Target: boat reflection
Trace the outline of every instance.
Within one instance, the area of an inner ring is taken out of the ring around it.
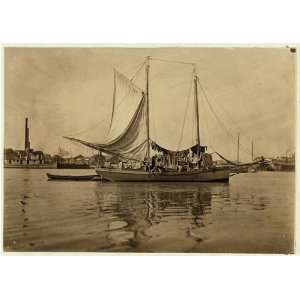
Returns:
[[[220,192],[225,190],[218,185],[208,185],[204,188],[198,185],[193,185],[189,188],[179,189],[169,184],[153,185],[138,185],[138,188],[133,189],[124,184],[110,185],[110,192],[106,193],[97,188],[95,191],[97,202],[99,218],[106,222],[107,239],[112,247],[110,250],[118,246],[128,246],[127,251],[134,249],[148,240],[154,237],[158,237],[164,235],[169,236],[173,234],[175,227],[179,227],[181,231],[185,231],[187,237],[191,237],[190,230],[194,228],[202,228],[212,223],[211,219],[207,217],[212,213],[212,198],[217,197]],[[161,226],[167,224],[171,226],[174,222],[176,225],[173,229],[160,231]],[[223,188],[227,189],[226,184]]]

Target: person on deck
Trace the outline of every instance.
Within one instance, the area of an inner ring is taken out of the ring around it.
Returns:
[[[178,173],[182,172],[183,166],[180,164],[178,164],[177,168],[177,172],[180,172]]]
[[[191,165],[192,163],[192,168],[195,170],[200,168],[200,160],[199,158],[195,153],[192,158]]]
[[[143,166],[145,171],[148,172],[149,170],[149,163],[147,158],[145,157],[142,163]]]
[[[151,159],[150,171],[153,172],[155,171],[156,167],[156,157],[157,157],[155,153],[154,157],[153,155]]]
[[[157,157],[156,160],[156,169],[161,173],[164,169],[163,161],[161,157]]]

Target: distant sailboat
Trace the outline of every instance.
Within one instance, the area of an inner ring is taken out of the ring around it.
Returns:
[[[70,153],[66,150],[60,146],[58,148],[57,155],[61,156],[62,157],[66,157],[70,155]]]
[[[118,71],[114,69],[114,80],[113,103],[109,132],[105,142],[101,143],[93,143],[71,137],[64,137],[70,140],[81,144],[107,154],[116,155],[127,160],[140,162],[148,165],[148,169],[112,168],[96,167],[97,174],[110,181],[157,181],[202,182],[229,181],[230,169],[225,167],[217,167],[212,164],[208,167],[203,165],[196,168],[179,171],[175,169],[167,168],[160,172],[154,172],[150,170],[151,157],[150,153],[150,149],[164,154],[169,159],[169,163],[177,157],[190,155],[204,158],[209,155],[205,153],[207,146],[200,146],[199,114],[198,109],[198,85],[199,79],[196,73],[196,69],[194,64],[193,82],[194,90],[195,115],[197,132],[197,143],[189,148],[177,151],[173,151],[160,146],[156,141],[152,140],[150,134],[149,97],[149,71],[151,58],[148,56],[142,66],[145,67],[146,79],[145,90],[140,88],[124,75]],[[122,110],[118,108],[122,105]]]

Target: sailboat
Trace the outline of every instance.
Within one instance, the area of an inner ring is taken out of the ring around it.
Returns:
[[[119,158],[134,162],[140,163],[144,166],[140,168],[107,167],[99,166],[95,168],[96,173],[105,179],[114,182],[208,182],[228,182],[230,175],[230,169],[225,167],[218,167],[212,164],[209,166],[205,166],[198,164],[198,167],[190,169],[170,168],[167,167],[159,171],[153,171],[150,166],[153,158],[149,149],[162,153],[170,165],[176,165],[181,157],[186,158],[189,154],[193,157],[205,157],[207,147],[200,145],[199,111],[198,96],[198,85],[199,79],[196,72],[196,65],[191,63],[193,66],[193,84],[195,112],[197,135],[197,143],[189,148],[176,151],[167,149],[151,139],[150,126],[149,103],[149,76],[150,62],[152,58],[149,55],[144,61],[141,69],[145,70],[146,77],[145,88],[141,88],[119,71],[114,68],[114,82],[112,111],[108,135],[103,143],[95,143],[86,141],[72,137],[63,137],[67,139],[97,150],[101,153],[105,153],[111,155],[117,155]]]

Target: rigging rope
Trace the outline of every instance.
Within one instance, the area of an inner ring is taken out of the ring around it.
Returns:
[[[133,81],[136,77],[137,75],[141,70],[144,66],[146,62],[145,59],[139,66],[137,70],[131,78],[130,81]]]
[[[225,125],[218,116],[215,111],[211,104],[203,87],[201,83],[200,84],[199,76],[198,79],[199,86],[209,107],[213,113],[216,119],[224,130],[226,131],[228,135],[230,135],[233,139],[234,137],[230,131],[229,131]]]
[[[226,119],[230,121],[234,126],[235,127],[239,130],[237,131],[240,132],[242,131],[240,127],[239,127],[237,123],[232,116],[228,111],[228,110],[223,107],[221,103],[218,103],[218,107],[222,110],[224,116],[226,116]],[[248,135],[243,134],[243,136],[247,138],[249,142],[252,142],[252,138],[251,140]],[[210,94],[209,98],[213,100],[214,100],[215,104],[216,102],[215,100]]]
[[[157,58],[150,57],[151,60],[164,62],[171,63],[175,63],[189,65],[195,65],[195,63],[189,62],[177,61],[173,60],[169,60]]]
[[[218,116],[216,112],[211,104],[209,100],[206,92],[199,79],[198,75],[197,78],[200,88],[209,107],[217,121],[230,137],[234,140],[236,139],[234,135],[228,129],[223,122]],[[184,126],[185,126],[188,107],[189,106],[191,90],[192,85],[190,85],[187,102],[186,105],[185,110],[179,143],[178,148],[179,149],[181,145],[183,137]],[[190,62],[186,62],[174,60],[170,60],[150,57],[151,61],[159,61],[169,63],[174,63],[187,65],[191,66],[195,66],[197,64]],[[95,128],[101,124],[109,118],[112,114],[107,114],[101,121],[86,129],[78,132],[74,134],[70,134],[73,136],[80,135],[91,130]],[[134,74],[130,79],[131,83],[133,81],[144,66],[146,62],[145,59],[138,67],[137,71]],[[115,109],[119,109],[125,98],[129,92],[122,98],[122,99]],[[195,124],[193,122],[192,131],[192,142],[193,140],[193,135]],[[240,143],[241,150],[243,151],[244,146]],[[249,154],[251,153],[244,149],[245,153]],[[229,115],[223,107],[222,106],[223,111]],[[214,147],[209,146],[212,148]]]
[[[218,116],[211,104],[209,100],[205,90],[200,81],[198,76],[198,82],[201,90],[207,103],[209,107],[216,119],[219,123],[221,126],[231,138],[235,141],[236,138],[235,137],[227,128],[225,125]],[[240,143],[241,150],[245,153],[246,153],[250,155],[252,154]]]
[[[207,137],[207,146],[213,150],[214,152],[210,154],[218,153],[217,152],[217,150],[213,147],[215,146],[212,146],[210,142],[211,141],[210,139],[210,135],[211,137],[209,126],[209,122],[207,120],[205,112],[202,117],[202,120],[204,120],[205,126],[208,134]],[[200,99],[202,99],[203,106],[204,108],[204,102],[201,96]]]
[[[199,76],[198,79],[198,81],[201,89],[207,102],[215,117],[221,126],[227,133],[229,135],[235,140],[235,139],[234,135],[230,132],[225,125],[218,116],[217,114],[210,103],[208,99],[208,97],[204,89],[199,80]],[[197,64],[196,63],[171,60],[156,58],[151,57],[151,60],[164,62],[171,63],[176,63],[180,64],[191,65],[195,66]],[[240,143],[240,147],[242,151],[250,155],[252,154]],[[233,121],[233,119],[227,111],[220,105],[221,109],[222,107],[223,112],[228,115],[231,121]],[[239,126],[236,126],[239,130],[240,132]],[[194,126],[192,129],[192,133],[194,130]],[[235,125],[237,124],[234,121]],[[248,136],[247,139],[249,139]]]
[[[81,131],[71,134],[66,134],[64,135],[71,136],[77,136],[87,132],[97,127],[103,123],[110,117],[111,117],[111,113],[107,113],[102,120],[96,123],[90,127]],[[130,82],[134,82],[133,81],[144,65],[145,63],[145,61],[143,61],[139,66],[137,70],[134,74],[130,79]],[[115,111],[119,109],[122,103],[123,103],[125,98],[129,95],[130,91],[130,89],[124,96],[120,102],[115,108]]]
[[[193,83],[193,77],[192,80],[191,80],[189,88],[188,93],[186,104],[184,115],[181,131],[180,137],[177,150],[179,150],[180,149],[183,137],[183,133],[186,121],[186,118],[189,105],[191,96],[191,92]]]
[[[151,113],[151,115],[152,113],[154,117],[150,119],[153,121],[151,122],[153,126],[152,127],[153,130],[151,130],[151,135],[155,141],[156,140],[158,139],[156,121],[155,121],[156,119],[154,115],[155,115],[154,111],[156,110],[152,110]],[[150,88],[149,93],[149,98],[152,99],[151,90]]]
[[[207,144],[210,148],[210,134],[211,136],[208,124],[206,117],[205,111],[202,117],[201,115],[201,120],[203,120],[205,125],[206,130],[208,134],[207,135]],[[201,99],[203,109],[205,106],[204,107],[204,102],[202,98],[202,97],[198,97]]]
[[[240,133],[241,129],[240,128],[234,120],[230,113],[221,105],[221,103],[217,105],[222,109],[222,111],[226,114],[224,115],[228,115],[228,120],[229,120],[234,123],[235,127],[237,127],[237,128]],[[207,93],[208,95],[207,91],[206,94],[207,98],[209,98],[211,99],[215,101],[213,102],[216,102],[213,97],[212,98],[210,94],[210,97],[208,97]],[[200,80],[198,75],[198,80],[200,86]],[[204,88],[202,85],[202,89],[204,90]]]

